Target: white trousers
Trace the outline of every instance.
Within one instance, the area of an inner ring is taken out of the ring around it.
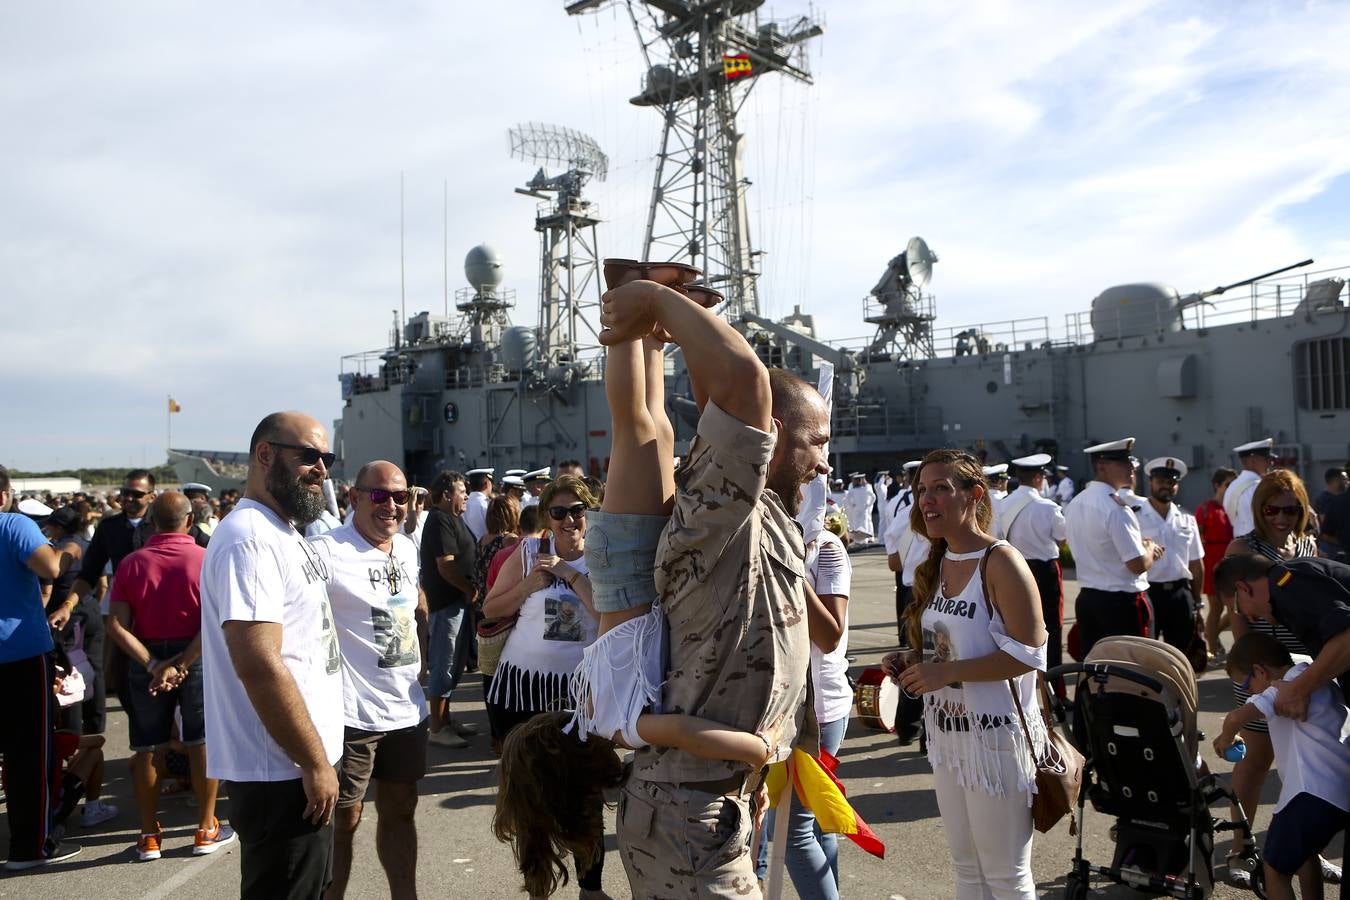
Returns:
[[[956,875],[955,900],[1036,900],[1035,885],[1031,870],[1031,858],[1033,827],[1026,794],[1017,790],[1019,767],[1006,732],[999,729],[982,734],[961,735],[972,740],[983,740],[997,752],[1003,785],[1012,787],[1006,796],[998,797],[959,785],[954,770],[941,765],[934,765],[935,787],[938,804]]]

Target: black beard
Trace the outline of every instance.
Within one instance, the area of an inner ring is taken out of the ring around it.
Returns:
[[[326,508],[326,502],[321,491],[312,491],[283,464],[279,460],[266,472],[265,487],[284,512],[297,526],[302,528],[316,521]]]
[[[778,473],[770,472],[766,484],[766,488],[773,491],[779,498],[789,515],[795,518],[798,514],[800,507],[800,488],[803,483],[801,477],[791,472]]]

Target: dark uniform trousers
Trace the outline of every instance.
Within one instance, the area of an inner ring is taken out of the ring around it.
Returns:
[[[1152,605],[1156,627],[1155,636],[1185,653],[1188,649],[1195,635],[1195,619],[1196,613],[1191,579],[1176,580],[1149,585],[1148,595]]]
[[[912,699],[907,697],[902,690],[898,694],[896,718],[896,733],[903,745],[912,737],[914,728],[922,717],[923,707],[922,698]],[[897,625],[899,632],[899,646],[904,649],[910,645],[905,633],[904,616],[913,598],[913,588],[903,584],[901,572],[895,572],[896,592],[896,607]]]
[[[1090,588],[1081,588],[1076,603],[1077,624],[1084,658],[1098,640],[1107,637],[1119,635],[1148,636],[1150,632],[1150,619],[1149,600],[1143,592],[1126,592],[1106,591]]]
[[[1063,599],[1062,574],[1058,559],[1046,560],[1025,559],[1032,574],[1038,589],[1045,628],[1047,632],[1047,668],[1053,668],[1062,664]]]

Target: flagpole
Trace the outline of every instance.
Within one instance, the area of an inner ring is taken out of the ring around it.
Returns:
[[[165,459],[168,459],[167,454],[168,450],[171,446],[172,398],[166,395],[166,454]]]

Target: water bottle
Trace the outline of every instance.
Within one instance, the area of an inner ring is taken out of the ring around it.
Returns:
[[[1226,750],[1223,755],[1226,760],[1232,763],[1236,763],[1242,760],[1245,756],[1247,752],[1245,742],[1239,738],[1235,743]]]

